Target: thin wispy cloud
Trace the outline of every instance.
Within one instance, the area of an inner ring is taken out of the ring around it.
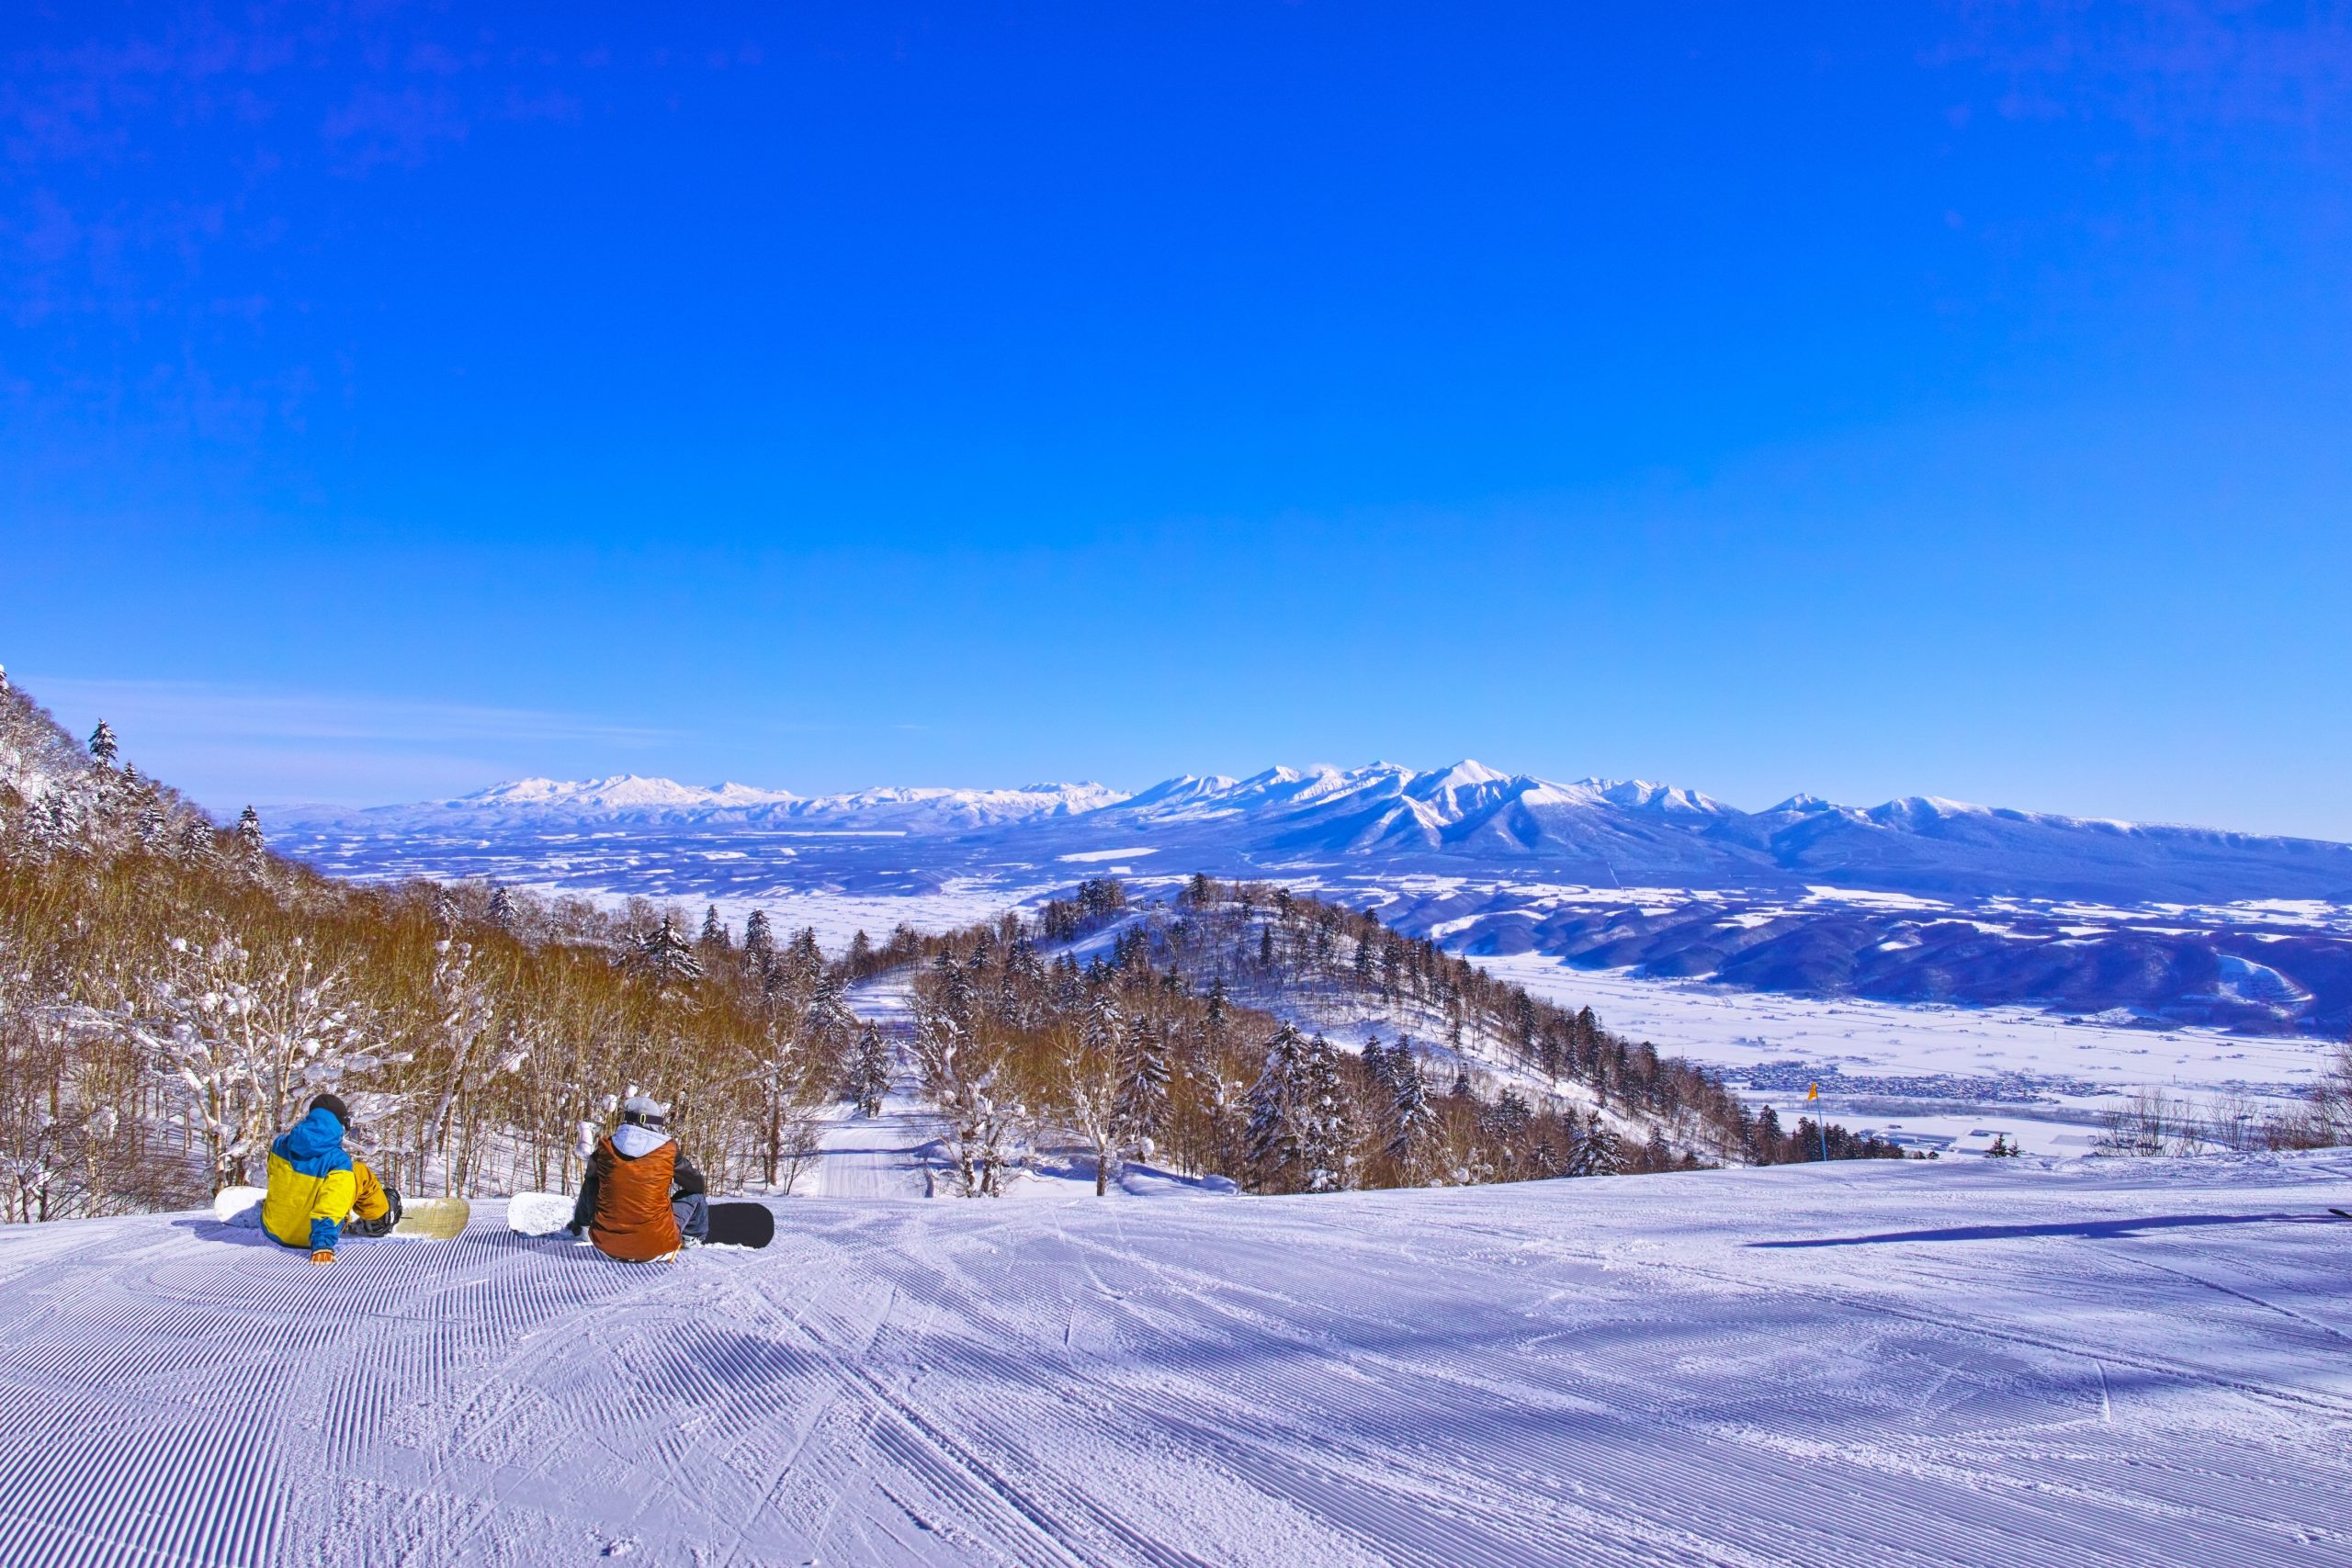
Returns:
[[[512,742],[583,742],[626,748],[657,747],[683,739],[682,731],[540,709],[447,703],[368,695],[259,691],[194,682],[89,679],[28,674],[24,682],[54,707],[97,713],[120,731],[161,739],[191,736],[247,740],[340,741],[361,744],[426,745],[487,740]]]

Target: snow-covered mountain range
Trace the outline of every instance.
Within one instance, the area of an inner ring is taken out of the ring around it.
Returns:
[[[1553,782],[1464,761],[1447,767],[1273,768],[1248,778],[1181,775],[1131,795],[1090,783],[1006,789],[888,788],[808,797],[732,784],[706,788],[628,776],[570,783],[527,779],[450,801],[371,808],[279,807],[264,813],[272,843],[340,874],[469,876],[590,892],[768,907],[776,917],[826,923],[834,933],[969,920],[1103,870],[1150,883],[1205,871],[1313,887],[1472,954],[1549,953],[1578,964],[1770,990],[1915,1002],[2031,1005],[2126,1022],[2332,1033],[2352,1025],[2352,845],[2061,816],[1913,797],[1857,808],[1803,795],[1749,813],[1690,790],[1638,781]]]
[[[1951,897],[2002,897],[2213,904],[2264,898],[2352,902],[2352,844],[1984,807],[1926,796],[1855,808],[1802,795],[1748,813],[1690,790],[1639,781],[1552,782],[1465,761],[1427,772],[1383,762],[1349,770],[1273,768],[1246,779],[1182,774],[1129,795],[1096,784],[1043,784],[1014,789],[884,788],[811,797],[730,784],[706,788],[627,775],[572,784],[530,778],[446,802],[357,810],[286,807],[272,814],[285,827],[414,834],[591,831],[624,829],[865,833],[966,840],[960,848],[1054,858],[1127,847],[1189,869],[1236,872],[1331,864],[1457,873],[1503,869],[1598,887],[1800,888],[1821,886]]]
[[[526,827],[571,820],[635,824],[835,828],[850,830],[944,834],[970,832],[1046,817],[1065,817],[1098,809],[1128,798],[1099,784],[1037,784],[1011,789],[878,788],[831,795],[804,796],[730,783],[707,787],[633,775],[574,782],[535,778],[505,783],[448,802],[368,812],[371,821],[458,819]]]

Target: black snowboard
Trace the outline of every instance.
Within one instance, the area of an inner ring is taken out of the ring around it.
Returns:
[[[718,1202],[709,1206],[708,1245],[762,1248],[772,1243],[775,1228],[775,1213],[765,1204],[752,1201]]]

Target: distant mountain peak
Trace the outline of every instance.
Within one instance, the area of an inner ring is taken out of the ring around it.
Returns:
[[[1762,815],[1794,814],[1809,814],[1843,809],[1826,799],[1809,793],[1799,792],[1766,808]]]
[[[727,782],[714,787],[688,785],[664,778],[621,774],[582,781],[560,781],[537,777],[507,782],[460,797],[451,804],[489,807],[570,807],[586,809],[661,807],[679,808],[743,807],[791,802],[798,796]]]

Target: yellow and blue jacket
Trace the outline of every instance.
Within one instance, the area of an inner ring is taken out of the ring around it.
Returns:
[[[315,1251],[333,1250],[359,1195],[354,1161],[343,1145],[343,1125],[330,1111],[313,1108],[294,1127],[273,1142],[268,1160],[267,1191],[261,1210],[265,1232],[284,1245]]]

